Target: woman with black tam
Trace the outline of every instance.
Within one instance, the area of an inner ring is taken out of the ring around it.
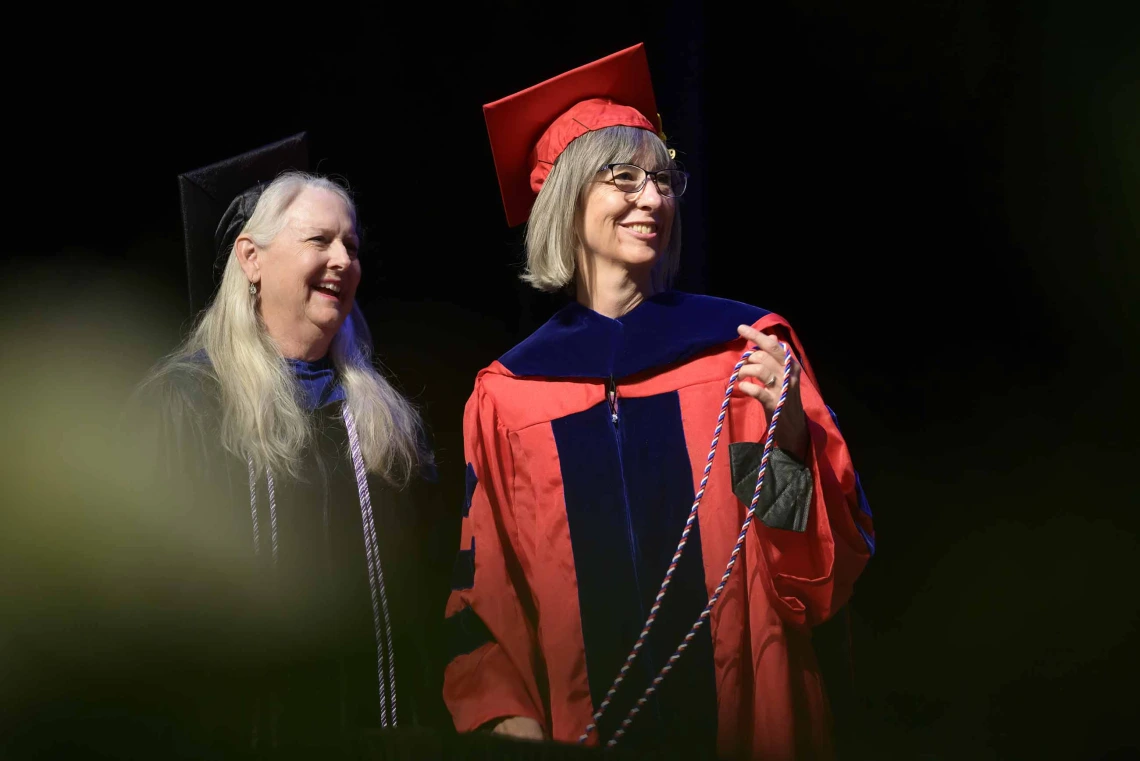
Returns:
[[[304,135],[180,176],[192,303],[200,304],[220,271],[220,283],[183,344],[153,371],[138,396],[149,411],[158,472],[178,485],[177,508],[186,524],[195,571],[178,575],[178,618],[190,621],[173,652],[190,654],[177,687],[190,720],[176,731],[190,743],[268,751],[301,748],[352,749],[366,730],[431,723],[439,698],[438,670],[431,661],[433,625],[448,585],[431,575],[432,536],[440,536],[439,516],[427,505],[435,471],[418,413],[373,366],[371,337],[355,300],[362,264],[355,206],[343,186],[306,171]]]

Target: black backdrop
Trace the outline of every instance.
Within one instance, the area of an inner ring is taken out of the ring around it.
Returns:
[[[368,236],[360,297],[384,363],[425,412],[457,507],[462,491],[461,411],[476,371],[540,324],[560,303],[520,284],[521,233],[506,228],[479,106],[640,40],[646,43],[664,126],[694,177],[684,205],[686,246],[680,288],[761,304],[787,317],[803,337],[828,402],[837,410],[875,513],[879,551],[858,585],[852,611],[856,690],[838,717],[852,757],[1098,757],[1133,740],[1125,718],[1136,714],[1137,641],[1134,395],[1140,176],[1140,16],[1130,4],[934,2],[851,4],[831,0],[714,8],[677,0],[663,3],[438,5],[179,6],[113,17],[94,10],[66,14],[72,32],[24,35],[18,29],[57,29],[49,15],[16,28],[9,59],[9,241],[8,294],[26,309],[56,307],[126,283],[132,300],[156,311],[146,347],[171,347],[188,319],[175,175],[305,129],[318,170],[347,177]],[[18,357],[28,336],[14,333],[4,352]]]

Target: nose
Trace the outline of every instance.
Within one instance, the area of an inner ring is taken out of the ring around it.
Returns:
[[[638,208],[651,209],[657,209],[663,202],[663,198],[653,178],[647,177],[645,183],[636,198]]]
[[[347,248],[343,241],[337,239],[329,248],[329,258],[328,265],[330,269],[342,270],[348,267],[351,262],[351,257]]]

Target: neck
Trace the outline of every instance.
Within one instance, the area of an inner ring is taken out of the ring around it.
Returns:
[[[306,331],[304,335],[298,335],[296,331],[275,331],[273,325],[267,325],[268,332],[283,357],[290,359],[298,359],[308,361],[316,361],[326,356],[332,341],[333,334],[326,334],[314,326],[312,333]]]
[[[576,298],[580,304],[608,318],[616,319],[626,314],[654,294],[650,268],[635,270],[613,262],[593,258],[588,262],[583,261],[584,257],[580,257],[576,285]]]

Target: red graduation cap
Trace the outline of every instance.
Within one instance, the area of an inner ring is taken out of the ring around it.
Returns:
[[[631,126],[659,132],[659,119],[644,44],[638,44],[572,70],[483,107],[501,192],[509,226],[515,226],[526,221],[538,192],[559,155],[574,140],[587,132],[611,126]]]

